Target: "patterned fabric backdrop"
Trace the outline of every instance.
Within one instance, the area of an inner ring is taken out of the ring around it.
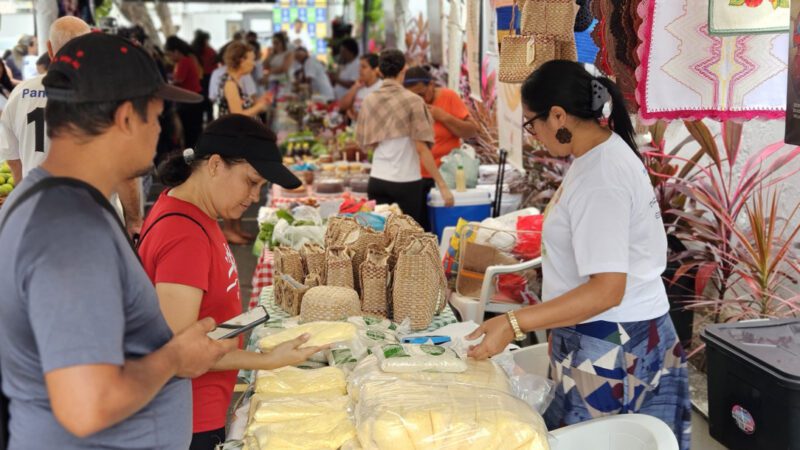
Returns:
[[[786,105],[788,33],[735,36],[713,36],[708,33],[708,0],[643,0],[638,11],[645,21],[638,31],[642,43],[638,52],[643,65],[637,71],[637,99],[640,105],[640,115],[644,121],[711,118],[718,120],[775,119],[784,117]]]

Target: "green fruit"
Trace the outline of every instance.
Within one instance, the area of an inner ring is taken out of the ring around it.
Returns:
[[[3,196],[7,195],[11,193],[13,189],[13,186],[9,184],[4,184],[0,185],[0,195],[4,195]]]
[[[6,183],[11,184],[9,185],[15,186],[15,181],[13,177],[14,176],[10,176],[6,178]]]

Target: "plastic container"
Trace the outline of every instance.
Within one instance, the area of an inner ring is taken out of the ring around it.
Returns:
[[[769,449],[800,449],[800,319],[787,319],[711,325],[706,328],[700,337],[706,344],[709,408],[709,429],[711,436],[732,450]]]
[[[518,210],[522,202],[522,193],[508,193],[509,188],[507,184],[503,184],[503,195],[501,201],[500,211],[499,215],[505,215]],[[494,201],[496,186],[494,185],[486,185],[480,184],[476,186],[476,189],[485,191],[489,193],[491,201]]]
[[[464,192],[459,192],[451,191],[455,200],[454,206],[449,208],[444,207],[444,202],[438,189],[431,189],[428,199],[429,216],[433,231],[441,238],[444,228],[451,226],[455,226],[460,218],[470,221],[481,221],[491,215],[491,200],[488,192],[476,189],[468,189]]]

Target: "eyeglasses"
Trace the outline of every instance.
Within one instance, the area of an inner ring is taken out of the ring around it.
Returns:
[[[523,123],[523,129],[530,134],[534,136],[536,135],[535,131],[534,130],[534,122],[538,119],[542,119],[546,117],[546,115],[542,114],[537,114],[537,115],[527,121]]]

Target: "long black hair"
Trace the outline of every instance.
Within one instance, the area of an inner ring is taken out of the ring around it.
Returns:
[[[3,95],[7,97],[11,92],[15,88],[8,73],[3,62],[4,61],[0,61],[0,90]]]
[[[186,56],[191,56],[193,55],[199,57],[199,55],[195,53],[195,50],[185,41],[177,36],[172,36],[168,37],[165,43],[165,50],[170,51],[176,51]]]
[[[564,60],[553,60],[543,64],[526,79],[521,88],[522,101],[529,110],[546,118],[553,106],[560,106],[569,114],[580,119],[598,121],[602,116],[603,108],[593,109],[593,96],[592,81],[596,80],[606,88],[611,98],[611,113],[608,119],[608,126],[623,139],[639,158],[642,159],[634,139],[635,134],[633,125],[627,111],[624,97],[615,83],[606,77],[593,77],[580,63]]]
[[[157,177],[162,184],[169,187],[175,187],[184,183],[191,175],[196,168],[204,161],[208,160],[213,154],[200,156],[187,163],[182,151],[175,151],[167,156],[158,166],[156,173]],[[242,158],[235,158],[219,155],[228,166],[247,161]]]

